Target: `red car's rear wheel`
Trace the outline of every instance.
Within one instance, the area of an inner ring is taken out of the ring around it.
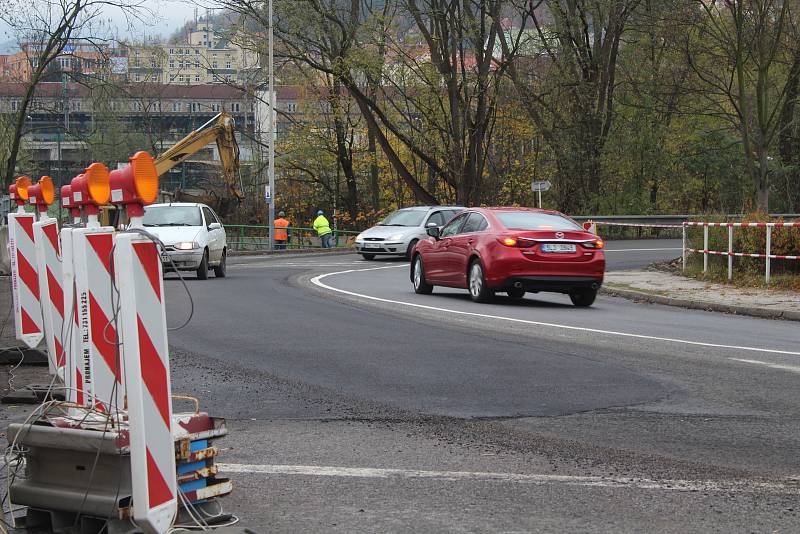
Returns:
[[[597,293],[597,289],[582,289],[577,291],[570,294],[570,298],[572,302],[575,306],[582,307],[587,307],[592,305],[596,298]]]

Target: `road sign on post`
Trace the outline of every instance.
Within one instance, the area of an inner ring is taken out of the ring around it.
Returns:
[[[531,181],[531,187],[532,191],[538,193],[538,205],[541,210],[542,207],[542,200],[541,193],[550,189],[552,185],[550,181],[544,180],[546,181]]]

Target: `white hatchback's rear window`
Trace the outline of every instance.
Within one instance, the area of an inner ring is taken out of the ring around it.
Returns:
[[[540,230],[544,231],[551,230],[572,230],[582,231],[583,229],[580,225],[562,216],[552,214],[531,212],[495,212],[495,214],[502,224],[508,229],[512,230],[535,231]]]

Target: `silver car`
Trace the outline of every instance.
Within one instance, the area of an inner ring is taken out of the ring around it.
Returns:
[[[428,227],[443,227],[451,218],[466,208],[455,206],[420,206],[400,209],[390,214],[382,221],[375,226],[366,230],[357,236],[355,241],[356,249],[366,260],[373,260],[376,255],[388,255],[403,256],[409,259],[416,244],[419,240],[427,237],[426,231]]]

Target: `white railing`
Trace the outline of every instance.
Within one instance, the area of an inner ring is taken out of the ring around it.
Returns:
[[[728,279],[731,280],[733,275],[733,257],[745,257],[765,259],[765,280],[769,285],[771,276],[771,260],[800,260],[800,255],[778,255],[772,254],[772,228],[795,228],[800,229],[800,222],[777,222],[773,223],[761,222],[738,223],[732,222],[692,222],[684,221],[682,239],[682,269],[686,269],[688,253],[703,253],[703,273],[707,272],[709,255],[728,256]],[[764,228],[766,233],[765,253],[756,253],[734,252],[733,247],[733,234],[734,228]],[[709,250],[709,227],[726,227],[728,231],[728,251]],[[703,227],[704,238],[703,249],[693,249],[688,246],[687,237],[687,227]]]
[[[800,221],[766,223],[768,222],[699,222],[683,221],[679,224],[637,223],[633,222],[604,221],[596,219],[587,219],[586,223],[587,229],[594,232],[597,225],[608,226],[650,228],[663,228],[682,229],[682,270],[686,270],[688,255],[692,253],[703,253],[703,272],[707,273],[709,256],[728,256],[728,280],[732,280],[733,274],[733,257],[739,257],[765,259],[765,275],[766,283],[770,284],[771,272],[771,260],[778,260],[800,261],[800,255],[780,255],[772,254],[772,228],[794,228],[800,230]],[[733,234],[734,228],[764,228],[766,233],[766,244],[764,253],[757,253],[737,252],[733,250]],[[724,227],[728,229],[728,251],[709,250],[709,227]],[[704,227],[704,243],[702,249],[695,249],[688,246],[687,231],[688,227]]]

